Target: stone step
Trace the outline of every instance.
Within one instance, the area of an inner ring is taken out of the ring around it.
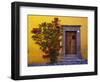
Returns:
[[[61,61],[59,62],[66,63],[77,63],[86,62],[84,61]]]
[[[65,62],[70,61],[85,61],[82,59],[70,59],[72,60],[68,59],[61,59],[63,60],[59,60],[63,62],[63,61],[67,61]]]
[[[87,62],[85,61],[71,61],[67,62],[69,61],[65,62],[67,61],[63,62],[65,61],[57,63],[62,65],[66,65],[79,64],[87,64]]]
[[[60,64],[70,65],[75,64],[87,64],[87,62],[61,62]]]
[[[59,60],[81,60],[83,59],[75,58],[62,58]]]
[[[83,59],[78,58],[76,55],[64,55],[63,57],[62,55],[60,62],[57,64],[66,65],[79,64],[86,64],[88,62]]]
[[[78,59],[80,58],[74,57],[72,58],[64,57],[60,59]]]
[[[61,57],[61,59],[81,59],[77,57],[69,57],[71,58],[67,57]]]
[[[63,56],[60,58],[78,58],[78,57],[73,55],[71,56],[67,55],[69,56]]]
[[[76,55],[63,55],[63,57],[76,57]]]

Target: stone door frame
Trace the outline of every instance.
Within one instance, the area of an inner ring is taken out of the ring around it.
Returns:
[[[80,46],[80,39],[81,41],[80,37],[81,39],[80,33],[80,29],[81,25],[62,25],[62,30],[63,28],[62,33],[62,53],[65,57],[65,35],[66,31],[69,31],[67,32],[72,31],[76,32],[76,49],[77,47],[76,51],[77,50],[75,55],[77,55],[77,57],[81,58],[80,48],[81,44]],[[68,55],[67,53],[66,55]]]

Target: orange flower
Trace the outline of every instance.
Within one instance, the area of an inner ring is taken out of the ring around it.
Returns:
[[[58,22],[58,18],[54,18],[54,21],[57,22]]]
[[[39,35],[40,31],[38,28],[33,28],[31,32],[36,34],[37,32]]]

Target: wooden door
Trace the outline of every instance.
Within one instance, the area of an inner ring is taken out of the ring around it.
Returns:
[[[65,34],[65,54],[76,54],[76,32],[73,31],[69,32],[71,31],[66,31]]]

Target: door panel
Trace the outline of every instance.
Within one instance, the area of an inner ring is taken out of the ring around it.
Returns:
[[[72,32],[67,32],[66,30],[65,35],[65,54],[76,54],[76,32],[70,31]]]

